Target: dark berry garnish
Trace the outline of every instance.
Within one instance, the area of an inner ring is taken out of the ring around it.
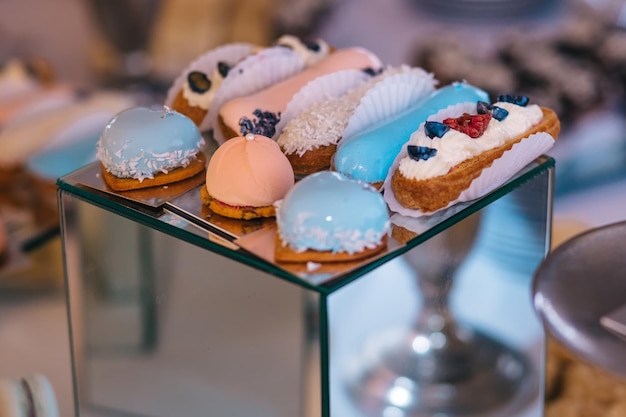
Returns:
[[[434,157],[437,153],[437,149],[421,146],[408,145],[407,148],[408,155],[414,160],[427,160],[432,157]]]
[[[490,113],[484,114],[471,115],[466,113],[461,116],[456,118],[447,118],[442,122],[451,128],[467,135],[472,138],[477,138],[481,136],[487,128],[492,116]]]
[[[263,111],[260,109],[256,109],[252,114],[256,117],[252,120],[244,116],[239,120],[240,132],[242,136],[244,136],[249,133],[258,134],[268,137],[273,137],[276,131],[275,127],[280,120],[280,113],[277,114],[269,111]]]
[[[228,73],[232,67],[228,63],[221,61],[219,61],[217,65],[218,72],[224,79],[228,74]]]
[[[522,107],[526,106],[529,102],[529,98],[527,96],[517,95],[505,94],[502,94],[498,95],[497,101],[510,103],[515,104]]]
[[[363,71],[363,72],[373,77],[381,73],[382,73],[383,69],[382,68],[378,69],[370,68],[372,67],[368,67],[361,70]]]
[[[187,77],[189,86],[193,92],[201,94],[207,92],[211,87],[211,82],[203,72],[195,71],[191,71]]]
[[[250,119],[246,117],[242,117],[239,121],[240,131],[242,135],[243,136],[244,136],[249,133],[253,133],[254,129],[254,127],[253,123]]]
[[[491,111],[493,107],[492,105],[486,102],[482,101],[478,101],[477,104],[477,113],[480,114],[484,114],[491,113]]]
[[[308,49],[314,52],[319,52],[321,49],[320,43],[316,41],[306,40],[302,40],[302,42],[306,47]]]
[[[477,110],[478,114],[491,114],[493,118],[499,121],[503,120],[507,117],[509,113],[506,109],[496,106],[490,104],[482,101],[477,102]]]
[[[432,121],[426,121],[425,124],[425,132],[428,137],[432,139],[436,137],[441,138],[444,134],[450,130],[450,127],[444,123]]]

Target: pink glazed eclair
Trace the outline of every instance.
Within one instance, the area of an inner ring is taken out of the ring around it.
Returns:
[[[228,139],[238,136],[244,136],[248,133],[260,134],[269,137],[274,136],[275,127],[287,105],[294,95],[309,82],[319,77],[333,72],[350,69],[359,69],[369,72],[377,73],[381,70],[383,65],[379,58],[368,50],[357,47],[337,49],[326,57],[310,67],[282,81],[251,95],[230,100],[222,106],[219,112],[218,123],[224,138]]]

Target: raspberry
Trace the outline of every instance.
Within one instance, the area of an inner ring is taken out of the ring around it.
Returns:
[[[465,112],[463,115],[457,118],[447,118],[442,122],[451,128],[467,135],[472,138],[477,138],[481,136],[487,128],[492,116],[488,113],[484,114],[471,115]]]

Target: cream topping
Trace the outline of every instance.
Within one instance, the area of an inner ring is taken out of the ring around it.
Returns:
[[[300,38],[292,35],[283,35],[276,41],[277,45],[285,46],[293,49],[296,54],[301,58],[307,67],[316,63],[325,57],[330,53],[330,46],[324,41],[316,38],[316,42],[319,47],[319,50],[312,50],[304,44]]]
[[[398,169],[403,176],[409,179],[427,179],[447,174],[451,168],[464,161],[486,151],[503,145],[509,141],[521,135],[540,122],[543,116],[541,108],[537,105],[531,105],[524,107],[504,102],[498,102],[493,105],[503,108],[509,112],[508,116],[500,122],[492,117],[487,128],[481,137],[474,139],[465,134],[453,129],[451,129],[440,138],[436,137],[432,139],[426,135],[423,123],[411,137],[407,145],[413,145],[437,149],[436,155],[426,160],[415,160],[408,156],[401,159]],[[441,121],[433,118],[428,120]]]
[[[209,106],[222,83],[223,79],[217,68],[215,68],[210,78],[211,83],[211,87],[208,91],[201,93],[194,92],[191,88],[188,81],[184,83],[182,92],[183,96],[191,106],[200,108],[208,111]]]

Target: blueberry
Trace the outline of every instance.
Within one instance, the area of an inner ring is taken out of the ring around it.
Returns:
[[[491,114],[493,118],[499,121],[503,120],[507,117],[509,113],[506,109],[496,106],[492,106]]]
[[[499,95],[498,96],[497,101],[506,102],[507,102],[518,105],[523,107],[527,105],[529,103],[529,99],[527,96],[517,95],[505,94],[501,94]]]
[[[319,42],[307,40],[302,40],[302,42],[307,48],[308,49],[314,52],[319,52],[321,49]]]
[[[381,73],[382,72],[382,68],[377,70],[373,68],[369,67],[362,69],[363,72],[373,77]]]
[[[408,145],[407,148],[408,155],[413,159],[418,161],[421,160],[427,160],[432,157],[434,157],[437,153],[437,149],[426,147],[420,146]]]
[[[193,92],[201,94],[206,92],[210,90],[211,86],[211,80],[207,78],[206,74],[202,72],[197,71],[193,71],[188,74],[187,78],[189,86]]]
[[[242,136],[244,136],[248,134],[249,133],[253,133],[254,128],[253,123],[251,120],[246,117],[242,117],[239,121],[240,131]]]
[[[280,120],[280,113],[275,113],[268,111],[264,111],[260,109],[253,110],[253,114],[255,117],[253,121],[244,116],[239,121],[240,131],[243,137],[248,133],[259,134],[271,138],[276,132],[275,126]]]
[[[478,101],[477,104],[477,113],[480,114],[485,114],[490,113],[493,108],[494,107],[490,104],[486,102],[482,101]]]
[[[432,139],[436,137],[441,138],[444,134],[450,130],[450,127],[444,123],[432,121],[427,121],[425,124],[425,132],[428,137]]]
[[[482,101],[478,101],[477,104],[477,110],[478,114],[491,114],[493,118],[499,121],[503,120],[507,117],[509,113],[506,109],[496,106],[490,104]]]
[[[220,75],[224,78],[228,75],[228,73],[232,67],[228,63],[221,61],[219,61],[217,65],[217,68]]]

